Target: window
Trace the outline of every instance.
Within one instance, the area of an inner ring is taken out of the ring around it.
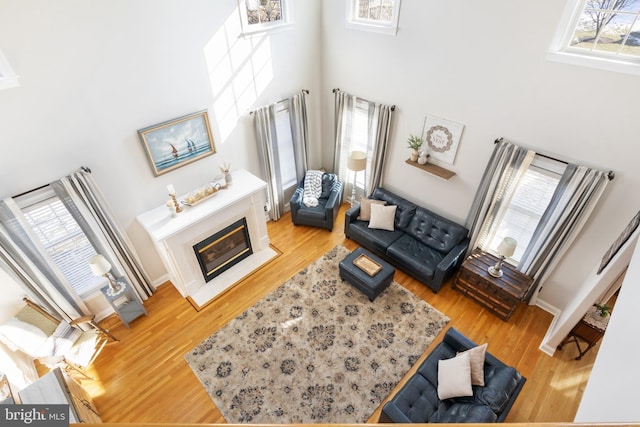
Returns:
[[[553,195],[564,170],[565,165],[537,155],[531,165],[518,184],[503,216],[493,234],[489,234],[487,249],[497,254],[497,248],[504,237],[513,237],[517,242],[516,252],[508,261],[515,264],[519,262],[527,247],[539,222]]]
[[[281,29],[288,26],[293,23],[291,5],[291,0],[239,0],[239,8],[244,35],[276,29]]]
[[[353,118],[351,134],[351,147],[350,151],[360,151],[369,154],[369,142],[370,138],[369,133],[369,111],[370,103],[360,99],[356,99],[355,108]],[[356,173],[356,178],[355,185],[358,190],[364,191],[365,183],[365,173]],[[353,178],[350,178],[349,182],[353,182]],[[352,174],[355,173],[351,171],[348,173]]]
[[[19,86],[18,79],[7,60],[0,50],[0,89],[6,89]]]
[[[400,5],[400,0],[349,0],[347,3],[347,27],[357,29],[380,32],[393,35],[397,34],[398,21]]]
[[[77,294],[83,296],[105,284],[103,278],[94,276],[88,264],[88,259],[97,253],[82,230],[61,201],[48,187],[45,191],[38,192],[34,197],[17,201],[27,221],[41,244]]]
[[[576,3],[570,3],[561,22],[548,57],[553,60],[614,71],[640,74],[640,0],[576,0]]]
[[[297,186],[297,181],[295,160],[291,122],[289,107],[289,100],[279,102],[276,106],[276,134],[278,149],[278,153],[280,168],[280,176],[284,190]]]

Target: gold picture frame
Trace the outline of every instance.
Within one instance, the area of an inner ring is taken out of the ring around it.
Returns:
[[[138,134],[143,146],[153,172],[156,177],[215,153],[215,146],[211,131],[207,110],[197,112],[138,130]]]

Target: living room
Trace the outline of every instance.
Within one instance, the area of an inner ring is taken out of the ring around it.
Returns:
[[[338,88],[372,101],[396,105],[383,186],[454,221],[464,223],[496,138],[501,137],[563,160],[616,172],[581,234],[548,278],[538,297],[538,304],[561,311],[572,304],[585,283],[590,283],[604,253],[639,208],[633,196],[640,177],[634,158],[637,76],[550,61],[545,57],[565,11],[565,3],[547,0],[523,5],[503,0],[487,4],[402,0],[398,33],[394,36],[345,28],[346,3],[338,0],[293,1],[293,24],[278,32],[242,37],[237,0],[176,2],[172,1],[97,2],[25,0],[1,0],[0,49],[19,78],[20,86],[0,91],[3,143],[2,198],[9,197],[42,186],[82,166],[88,166],[155,283],[163,283],[167,273],[148,236],[135,217],[166,202],[168,184],[182,195],[219,175],[218,165],[227,161],[233,170],[245,169],[260,177],[261,170],[250,111],[308,89],[311,165],[314,169],[333,165],[334,110],[332,89]],[[157,177],[152,173],[136,130],[200,110],[208,110],[217,154]],[[427,113],[465,125],[452,169],[457,175],[446,182],[406,164],[408,135],[420,133]],[[10,316],[21,305],[22,289],[3,276],[2,317]]]

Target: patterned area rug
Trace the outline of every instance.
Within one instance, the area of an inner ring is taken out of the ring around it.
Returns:
[[[184,357],[228,423],[364,423],[448,323],[448,318],[395,282],[372,302],[360,292],[339,278],[338,264],[349,252],[345,247],[337,246],[204,341]]]

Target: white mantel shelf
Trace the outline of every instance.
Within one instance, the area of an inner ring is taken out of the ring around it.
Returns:
[[[197,307],[201,307],[228,289],[277,254],[269,245],[265,214],[265,196],[266,182],[245,170],[233,171],[233,184],[227,188],[219,190],[215,195],[193,206],[183,206],[183,211],[175,217],[171,217],[169,210],[165,204],[139,215],[137,219],[152,240],[167,270],[170,280],[183,297],[190,299]],[[193,246],[225,227],[244,217],[246,218],[253,254],[241,262],[206,283],[194,253]],[[183,201],[186,194],[176,198]]]
[[[170,216],[169,210],[165,204],[138,216],[137,219],[153,239],[159,241],[164,240],[176,234],[198,222],[244,198],[249,197],[254,193],[261,192],[266,188],[266,183],[244,169],[233,172],[234,183],[226,189],[219,190],[216,195],[194,206],[188,206],[182,205],[183,211],[174,218]],[[187,194],[177,197],[177,201],[184,200]]]

